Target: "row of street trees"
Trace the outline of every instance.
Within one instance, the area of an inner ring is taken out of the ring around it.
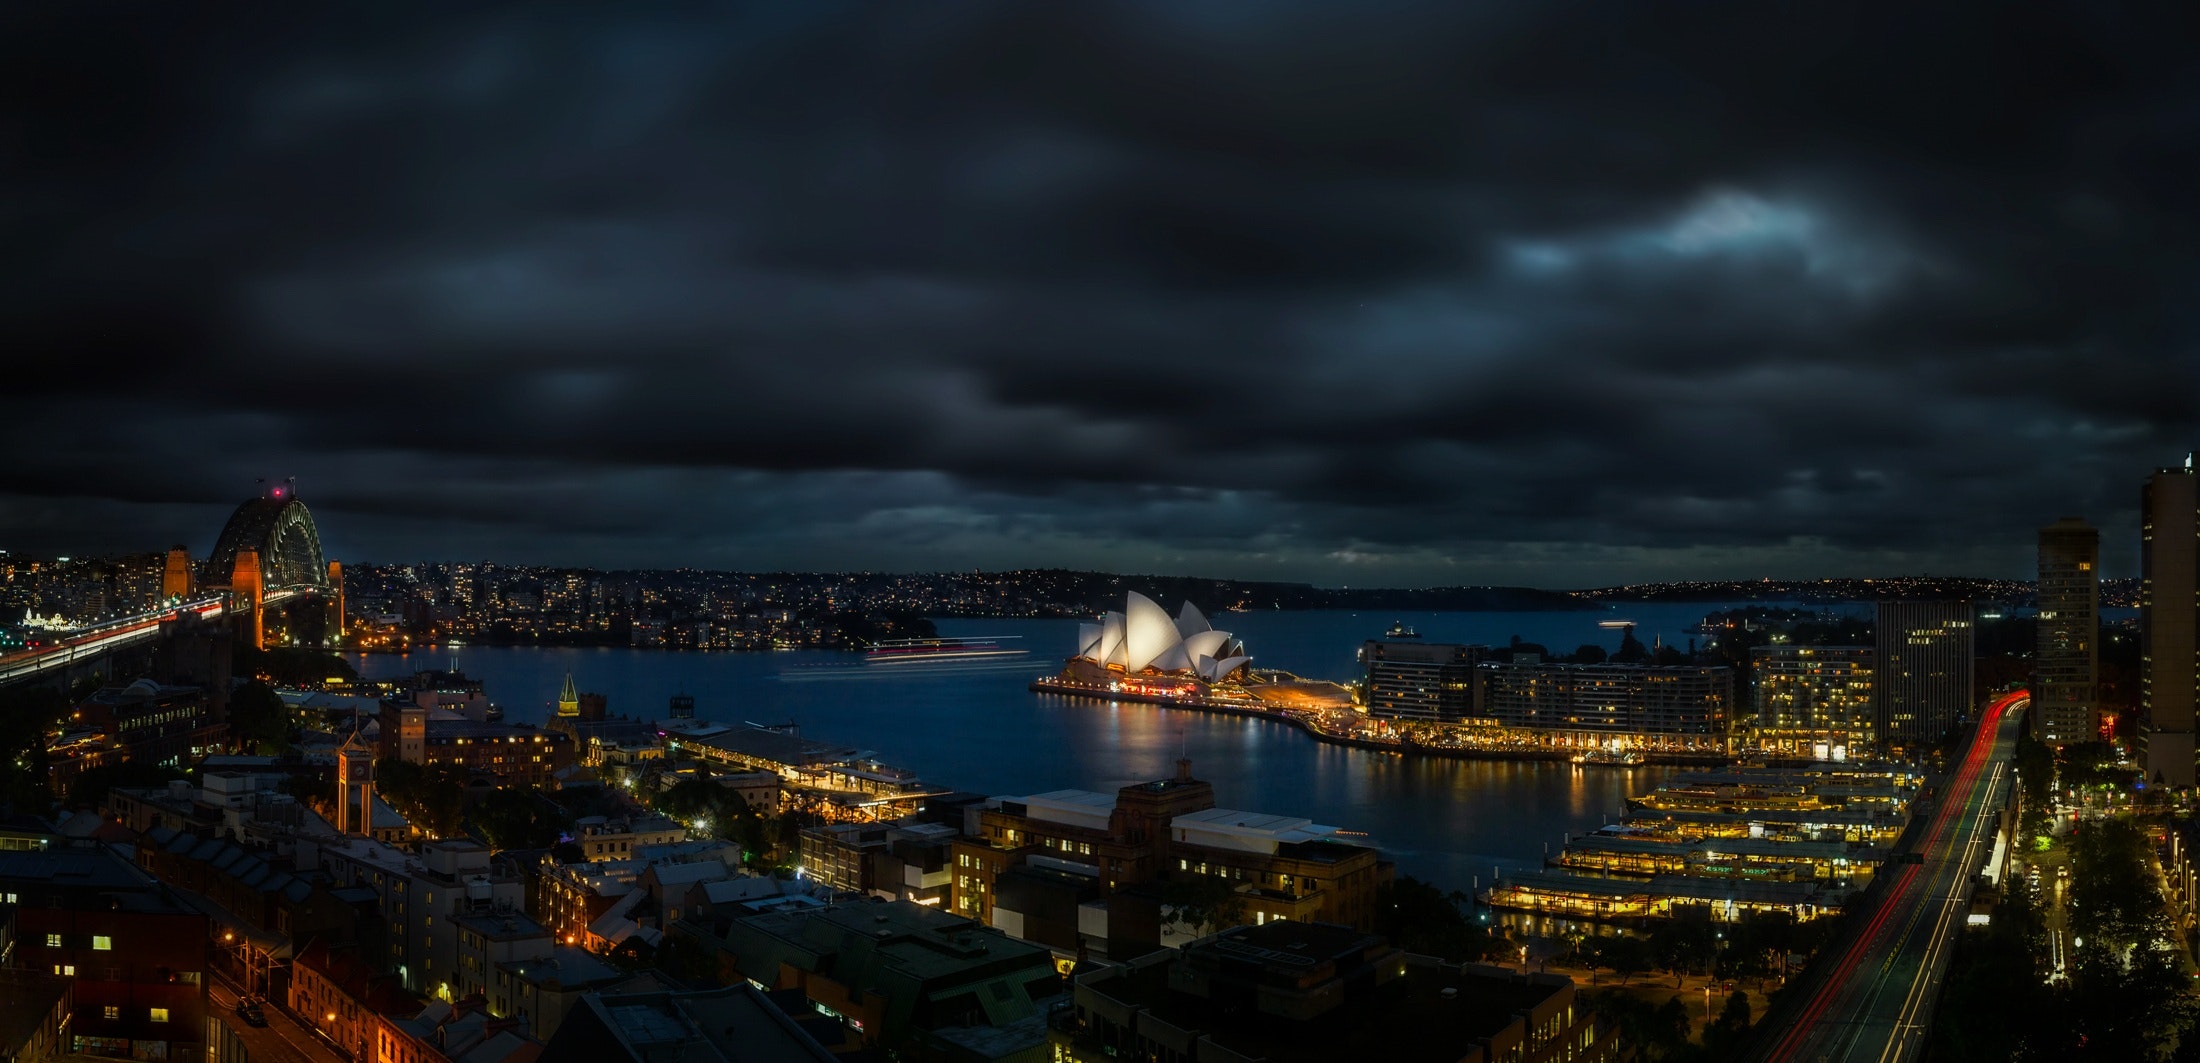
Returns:
[[[2082,823],[2060,841],[2070,852],[2065,979],[2050,982],[2048,931],[2040,898],[2022,876],[2009,876],[1990,925],[1969,930],[1957,949],[1933,1025],[1933,1057],[1958,1063],[2019,1061],[2200,1061],[2200,1003],[2192,995],[2193,975],[2178,938],[2156,862],[2153,820],[2128,812]],[[2056,790],[2109,788],[2128,792],[2133,779],[2130,769],[2117,767],[2114,749],[2100,742],[2068,746],[2058,759],[2046,746],[2021,740],[2016,758],[2027,807],[2021,834],[2036,841],[2050,837],[2044,811]]]

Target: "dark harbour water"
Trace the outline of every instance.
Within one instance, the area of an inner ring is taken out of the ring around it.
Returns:
[[[1531,868],[1568,833],[1594,829],[1619,809],[1625,796],[1657,786],[1673,769],[1406,758],[1328,745],[1284,724],[1139,705],[1075,701],[1027,692],[1029,679],[1054,670],[1075,641],[1074,620],[943,620],[942,634],[1016,636],[1026,658],[970,664],[868,666],[853,655],[820,652],[714,653],[618,649],[457,648],[457,664],[486,685],[511,722],[539,722],[547,716],[568,668],[580,689],[607,694],[611,713],[660,719],[672,693],[695,695],[698,716],[725,722],[799,723],[806,735],[861,747],[940,786],[1000,795],[1021,795],[1069,787],[1102,790],[1169,775],[1181,750],[1226,807],[1299,816],[1371,835],[1405,872],[1457,890],[1490,879],[1492,867]],[[1349,679],[1359,644],[1401,619],[1430,640],[1504,644],[1515,634],[1563,653],[1590,641],[1615,649],[1620,633],[1597,628],[1602,619],[1638,621],[1637,638],[1687,645],[1686,630],[1719,605],[1629,606],[1624,612],[1388,614],[1337,612],[1261,612],[1216,616],[1215,625],[1241,636],[1259,666],[1283,668],[1311,678]],[[367,677],[386,677],[449,665],[453,650],[440,649],[353,658]]]

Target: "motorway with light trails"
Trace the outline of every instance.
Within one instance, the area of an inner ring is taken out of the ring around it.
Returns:
[[[2029,695],[2015,691],[1990,702],[1957,769],[1943,782],[1937,803],[1909,851],[1922,854],[1923,863],[1887,863],[1878,903],[1855,917],[1859,925],[1829,946],[1785,1000],[1764,1018],[1750,1059],[1815,1063],[1893,1063],[1922,1057],[1932,1014],[1955,945],[1968,921],[1973,876],[1995,850],[1995,834],[2014,785],[2012,757]]]
[[[213,597],[174,605],[67,633],[51,645],[0,656],[0,684],[30,677],[80,661],[96,657],[127,645],[156,637],[163,622],[187,613],[208,619],[223,613],[223,598]]]

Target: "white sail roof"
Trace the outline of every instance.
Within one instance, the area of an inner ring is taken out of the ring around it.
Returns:
[[[1181,638],[1188,641],[1198,634],[1211,630],[1211,625],[1193,603],[1185,601],[1176,620],[1176,626]]]
[[[1164,652],[1181,640],[1173,621],[1161,607],[1142,594],[1131,592],[1127,596],[1125,614],[1125,654],[1124,667],[1131,672],[1143,671]]]
[[[1122,668],[1127,672],[1155,671],[1196,675],[1214,681],[1250,661],[1231,633],[1214,629],[1196,607],[1187,601],[1174,620],[1153,600],[1136,592],[1127,593],[1124,611],[1104,613],[1099,623],[1080,624],[1076,657]]]

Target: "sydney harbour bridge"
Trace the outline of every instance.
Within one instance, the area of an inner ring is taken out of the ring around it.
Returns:
[[[207,559],[196,562],[182,546],[167,552],[159,605],[149,611],[73,631],[43,647],[0,657],[0,684],[60,675],[156,638],[165,624],[184,617],[233,623],[239,642],[258,648],[280,645],[327,645],[342,635],[343,609],[340,565],[325,559],[313,517],[287,480],[240,504],[227,521]]]

